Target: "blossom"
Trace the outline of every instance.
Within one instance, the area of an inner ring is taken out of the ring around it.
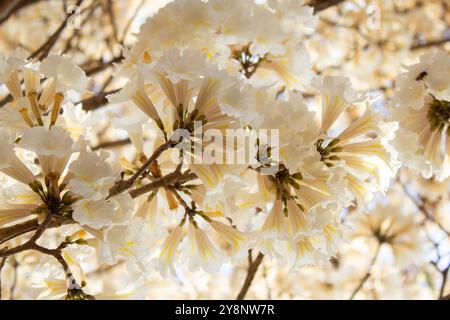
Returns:
[[[25,131],[20,142],[22,148],[35,152],[39,159],[44,175],[51,173],[57,174],[59,176],[61,175],[69,160],[72,153],[73,142],[64,129],[60,127],[53,127],[48,130],[40,125],[36,127],[32,127]]]
[[[30,169],[17,157],[15,153],[11,138],[8,134],[2,131],[0,134],[0,149],[2,156],[0,164],[0,171],[5,174],[16,180],[21,182],[25,184],[29,184],[35,180],[34,176]]]
[[[116,263],[119,257],[124,257],[136,262],[143,272],[146,270],[146,261],[149,257],[148,252],[154,245],[154,240],[155,236],[161,236],[161,234],[151,233],[148,222],[139,218],[134,218],[127,221],[126,225],[121,224],[115,225],[107,229],[104,240],[101,247],[100,255],[107,263],[111,264]]]
[[[87,83],[87,78],[85,72],[79,67],[72,63],[72,59],[68,56],[54,55],[50,55],[45,59],[43,60],[39,68],[43,75],[50,79],[51,78],[55,83],[55,90],[64,92],[68,89],[72,89],[77,91],[82,92],[86,89]]]
[[[0,201],[1,206],[0,213],[0,226],[6,225],[15,222],[19,221],[25,218],[29,218],[32,212],[38,208],[40,204],[40,199],[38,195],[37,195],[28,188],[27,188],[22,184],[14,184],[10,186],[9,185],[8,189],[2,190]]]
[[[22,69],[26,63],[26,53],[22,48],[17,48],[10,57],[6,58],[3,53],[0,53],[0,83],[5,83],[15,99],[19,99],[22,95],[21,92],[21,88],[18,76],[18,70]]]
[[[207,235],[204,231],[193,223],[189,223],[187,233],[187,252],[188,262],[193,270],[194,269],[200,267],[207,271],[211,272],[218,271],[219,266],[222,258],[218,250],[216,249]]]
[[[77,159],[70,164],[69,171],[72,177],[69,182],[72,192],[87,198],[94,200],[104,199],[108,194],[108,190],[112,185],[115,179],[113,176],[113,171],[110,165],[106,161],[109,156],[106,152],[102,151],[98,154],[82,150]]]
[[[232,255],[237,255],[244,252],[247,247],[247,242],[248,240],[246,235],[235,228],[231,226],[226,225],[226,224],[216,220],[211,220],[210,223],[213,229],[218,233],[219,237],[223,237],[224,240],[232,246],[232,251],[233,251]]]
[[[300,61],[309,55],[306,50],[296,42],[288,41],[294,38],[302,38],[307,33],[314,29],[315,21],[312,8],[304,6],[302,2],[291,2],[280,4],[277,0],[269,3],[259,3],[253,0],[237,1],[226,1],[218,0],[203,2],[198,0],[194,1],[179,0],[170,3],[161,9],[142,26],[138,35],[138,40],[125,64],[123,69],[128,69],[129,65],[143,62],[150,63],[162,56],[164,52],[174,47],[181,49],[192,48],[205,51],[210,59],[222,67],[226,67],[232,73],[242,71],[247,77],[260,67],[275,71],[264,75],[259,79],[260,84],[272,84],[278,82],[294,87],[308,82],[309,64]],[[304,71],[304,78],[299,79],[299,71]],[[192,64],[197,65],[200,61],[193,59]],[[260,21],[268,22],[262,25]],[[176,63],[176,58],[171,60]],[[292,61],[288,66],[287,61]],[[147,36],[152,33],[152,37]]]
[[[350,104],[358,100],[356,92],[352,90],[350,80],[343,77],[324,76],[324,77],[315,79],[314,85],[320,90],[322,97],[321,104],[322,102],[321,124],[321,128],[323,132],[327,131],[342,113]]]
[[[174,259],[177,252],[178,247],[183,236],[183,227],[178,225],[172,230],[167,238],[161,246],[161,250],[159,255],[160,263],[160,272],[165,275],[167,267],[171,271],[172,275],[176,275],[174,264]]]
[[[440,179],[447,177],[450,173],[448,169],[448,131],[449,119],[448,115],[449,103],[449,87],[443,83],[441,77],[449,74],[449,55],[439,51],[421,57],[421,62],[408,68],[407,72],[399,76],[398,83],[392,102],[392,119],[399,122],[399,134],[396,139],[396,145],[402,161],[407,165],[420,171],[426,178],[434,174]],[[411,143],[403,144],[403,139],[408,139]]]
[[[391,204],[389,205],[379,205],[369,215],[354,217],[351,220],[354,230],[352,237],[355,238],[365,239],[373,243],[378,243],[378,245],[388,247],[391,251],[393,256],[399,263],[404,264],[414,261],[418,264],[421,262],[417,255],[425,250],[424,236],[417,226],[418,217],[412,212],[407,209],[401,207],[397,204]]]

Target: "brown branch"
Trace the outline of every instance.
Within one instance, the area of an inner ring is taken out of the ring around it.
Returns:
[[[54,216],[50,213],[47,213],[43,222],[37,226],[35,232],[30,239],[23,244],[17,246],[10,249],[4,249],[0,250],[0,257],[6,258],[6,257],[22,252],[22,251],[31,250],[36,243],[36,241],[40,238],[47,228],[52,220]]]
[[[16,285],[17,287],[18,275],[18,271],[19,263],[15,258],[13,255],[11,258],[10,256],[10,262],[12,265],[14,273],[13,275],[12,284],[10,287],[9,294],[9,298],[10,300],[14,300],[14,296]],[[12,263],[11,261],[12,259]]]
[[[110,90],[112,91],[105,92],[101,92],[89,98],[87,98],[79,102],[77,102],[82,104],[83,110],[88,111],[90,111],[95,110],[109,103],[107,97],[109,94],[113,94],[119,91],[120,90]]]
[[[425,200],[419,193],[418,196],[420,199],[420,201],[417,201],[414,197],[407,189],[406,185],[401,181],[399,177],[398,176],[397,180],[400,184],[404,192],[417,208],[424,216],[426,220],[433,222],[439,229],[447,235],[447,237],[450,237],[450,232],[437,220],[435,218],[428,210],[425,205]]]
[[[179,142],[170,139],[161,145],[155,150],[150,158],[134,173],[131,177],[126,180],[121,180],[116,182],[114,186],[109,190],[109,194],[107,199],[111,197],[126,191],[131,188],[134,183],[147,169],[152,163],[156,161],[163,152],[175,146]]]
[[[440,288],[439,292],[439,296],[438,299],[440,300],[445,298],[444,295],[444,293],[448,277],[450,270],[450,263],[445,269],[441,271],[442,275],[442,279]]]
[[[119,42],[118,37],[118,32],[116,23],[115,18],[113,1],[112,0],[108,0],[106,4],[106,8],[110,22],[112,29],[113,33],[113,37],[116,42]]]
[[[423,49],[429,48],[435,46],[440,46],[447,43],[448,42],[450,42],[450,38],[443,38],[445,39],[441,39],[432,41],[428,41],[424,43],[418,44],[415,45],[410,48],[410,50],[414,50]]]
[[[37,218],[18,224],[8,227],[0,228],[0,245],[9,240],[37,229],[39,225]],[[49,223],[48,228],[53,228],[61,226],[61,225],[75,223],[68,219],[61,217],[57,216]]]
[[[197,178],[196,174],[188,171],[181,174],[179,171],[175,171],[150,183],[142,186],[133,190],[129,191],[129,194],[133,197],[131,198],[135,198],[141,195],[149,192],[154,191],[162,187],[172,186],[176,184],[181,184],[193,180]]]
[[[94,297],[84,294],[81,286],[77,283],[69,266],[62,255],[62,250],[66,248],[72,242],[64,240],[57,248],[53,249],[46,248],[41,246],[36,243],[57,215],[50,212],[48,212],[43,222],[39,225],[37,227],[35,232],[30,239],[23,244],[17,246],[10,249],[6,248],[0,250],[0,258],[3,258],[2,265],[8,257],[24,251],[33,250],[54,257],[59,262],[63,269],[66,278],[68,289],[66,298],[72,298],[91,299]]]
[[[0,262],[0,301],[2,298],[2,285],[1,276],[2,270],[6,263],[7,257],[3,258]]]
[[[130,144],[131,142],[132,141],[128,138],[125,139],[113,141],[109,141],[100,143],[96,146],[92,147],[91,150],[94,151],[105,148],[109,148],[118,147]]]
[[[36,58],[40,60],[44,59],[48,55],[50,51],[56,43],[67,24],[72,15],[72,13],[68,13],[63,21],[53,34],[49,37],[45,43],[41,45],[38,49],[29,56],[29,59]],[[76,6],[80,6],[83,1],[84,0],[79,0],[76,2]]]
[[[88,9],[87,7],[88,13],[86,16],[80,24],[79,28],[77,28],[69,38],[66,43],[65,47],[62,51],[63,53],[67,53],[72,47],[72,43],[75,39],[79,39],[81,32],[82,29],[88,21],[91,21],[91,18],[95,12],[96,8],[100,6],[100,2],[96,3],[93,3]],[[65,8],[66,13],[67,12],[67,8]]]
[[[378,242],[377,247],[373,256],[368,267],[367,271],[364,276],[360,281],[357,287],[355,288],[350,297],[349,300],[353,300],[358,292],[362,289],[367,280],[370,278],[371,274],[370,272],[376,261],[381,247],[381,243],[379,243]]]
[[[110,67],[115,63],[116,63],[120,62],[123,58],[122,54],[119,56],[115,57],[110,60],[105,62],[101,60],[99,60],[89,61],[81,65],[81,68],[85,71],[87,76],[90,76],[97,73],[102,71]]]
[[[1,244],[9,240],[21,235],[35,230],[38,226],[38,219],[34,219],[18,224],[14,225],[10,227],[0,228],[0,244]]]
[[[133,21],[136,17],[140,10],[143,6],[145,4],[146,0],[142,0],[141,2],[136,8],[131,17],[128,21],[123,31],[120,42],[123,46],[124,42],[124,41],[129,29],[130,28]]]
[[[308,5],[314,8],[314,12],[316,13],[317,12],[322,11],[329,8],[330,7],[337,5],[345,1],[343,0],[313,0],[309,2]]]
[[[243,300],[248,291],[257,271],[264,257],[263,253],[259,253],[255,260],[252,261],[249,265],[248,269],[247,274],[242,287],[238,295],[237,296],[236,300]],[[249,255],[251,254],[249,250]]]
[[[21,10],[31,5],[42,1],[40,0],[7,0],[0,3],[0,25],[5,22],[13,15],[17,13]]]

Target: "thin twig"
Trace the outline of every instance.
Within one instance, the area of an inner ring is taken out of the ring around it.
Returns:
[[[53,215],[49,213],[47,213],[45,218],[43,222],[37,227],[35,232],[32,236],[28,241],[21,245],[19,245],[10,249],[6,249],[0,250],[0,257],[6,257],[19,253],[23,251],[31,250],[36,242],[42,235],[45,231],[50,223],[53,217]]]
[[[119,91],[118,88],[117,90],[113,90],[106,92],[100,92],[95,95],[91,97],[78,102],[77,104],[80,103],[82,104],[82,107],[84,111],[92,111],[97,109],[107,104],[108,102],[107,96],[111,94],[113,94]]]
[[[142,186],[133,190],[129,191],[129,194],[134,198],[149,192],[154,191],[162,187],[171,186],[175,184],[181,184],[193,180],[197,178],[197,174],[190,172],[186,172],[182,173],[175,171],[148,184]]]
[[[92,151],[95,151],[101,149],[107,148],[111,148],[123,146],[130,144],[131,142],[130,138],[127,138],[125,139],[113,141],[108,141],[100,143],[97,145],[91,148]]]
[[[442,279],[440,288],[438,300],[443,299],[444,295],[444,293],[448,277],[448,276],[450,269],[450,263],[445,269],[441,271],[442,275]]]
[[[381,245],[379,242],[377,245],[377,247],[373,256],[368,267],[367,271],[364,276],[360,281],[357,287],[355,288],[350,297],[349,300],[353,300],[356,295],[363,287],[366,281],[370,278],[371,274],[370,272],[376,261],[380,251]]]
[[[37,217],[36,219],[31,220],[11,226],[10,227],[0,228],[0,245],[7,241],[16,237],[35,230],[38,228],[39,225]],[[52,220],[47,227],[48,229],[58,227],[65,224],[70,224],[75,222],[66,218],[59,216],[55,216]]]
[[[5,1],[2,3],[0,15],[0,25],[5,22],[13,15],[17,13],[21,10],[31,5],[42,1],[40,0],[20,0],[18,1]]]
[[[41,45],[38,49],[29,56],[29,59],[36,58],[39,60],[41,60],[45,58],[56,43],[61,34],[65,28],[67,24],[67,23],[72,16],[72,13],[68,13],[63,21],[53,34],[49,37],[45,43]],[[78,0],[76,4],[76,6],[80,6],[83,1],[84,0]]]
[[[136,17],[143,5],[145,4],[146,0],[142,0],[141,2],[136,8],[131,17],[128,21],[123,31],[120,41],[121,44],[124,44],[124,41],[129,29],[130,28],[133,21]]]
[[[450,37],[448,38],[440,39],[432,41],[428,41],[424,43],[419,44],[412,46],[410,50],[414,50],[423,49],[429,48],[435,46],[440,46],[445,44],[448,42],[450,42]]]
[[[1,276],[2,270],[6,263],[7,257],[3,258],[0,262],[0,301],[2,298],[2,285]]]
[[[249,289],[257,271],[264,257],[263,253],[259,253],[258,255],[249,266],[248,269],[247,274],[242,287],[238,295],[237,296],[236,300],[243,300],[245,297]]]
[[[107,199],[123,192],[131,188],[134,183],[147,169],[154,161],[156,161],[163,152],[175,146],[179,142],[169,139],[168,141],[158,147],[151,156],[131,177],[126,180],[121,180],[116,183],[109,191],[109,195],[108,195]]]
[[[116,23],[115,18],[113,2],[112,0],[108,0],[106,4],[106,7],[110,21],[111,26],[113,31],[113,37],[116,42],[119,42],[118,37],[118,32]]]
[[[404,192],[417,208],[424,216],[426,220],[433,222],[439,229],[447,235],[447,237],[450,237],[450,232],[437,220],[435,218],[428,210],[425,205],[425,200],[419,193],[418,196],[420,198],[420,202],[408,191],[406,185],[402,183],[402,182],[398,176],[397,180],[401,186]]]
[[[313,7],[314,8],[314,12],[317,12],[322,11],[329,8],[330,7],[337,5],[345,1],[343,0],[313,0],[309,2],[308,5]]]

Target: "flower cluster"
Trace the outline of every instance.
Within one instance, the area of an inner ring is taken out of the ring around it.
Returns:
[[[398,77],[396,90],[392,102],[392,119],[399,122],[399,131],[396,145],[404,163],[418,170],[426,177],[434,175],[439,179],[444,179],[450,175],[449,162],[449,142],[448,137],[450,133],[449,129],[450,119],[450,85],[448,81],[450,74],[450,56],[446,53],[438,50],[425,54],[420,58],[420,62],[409,67],[407,71]]]

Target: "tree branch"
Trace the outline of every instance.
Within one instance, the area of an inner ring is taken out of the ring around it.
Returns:
[[[420,198],[420,202],[416,200],[412,194],[407,190],[407,188],[400,179],[399,176],[397,179],[401,186],[406,196],[410,199],[420,212],[424,215],[425,219],[432,222],[443,232],[448,236],[446,237],[450,237],[450,232],[437,220],[435,218],[428,210],[425,205],[425,200],[419,193],[418,196]]]
[[[242,287],[238,295],[237,296],[236,300],[243,300],[248,291],[257,271],[264,257],[263,253],[259,253],[255,260],[252,261],[249,265],[248,269],[247,274]],[[250,250],[249,252],[249,256],[251,254]]]
[[[357,293],[361,290],[368,279],[370,278],[371,274],[370,272],[376,261],[381,247],[381,243],[379,243],[378,242],[377,247],[373,256],[368,267],[367,271],[364,276],[360,281],[357,287],[355,288],[350,297],[349,300],[353,300]]]
[[[48,55],[50,51],[56,43],[61,34],[65,28],[68,22],[72,15],[72,13],[68,13],[65,19],[64,20],[53,34],[49,37],[45,43],[41,45],[38,49],[29,56],[29,59],[36,58],[40,60],[44,59]],[[83,0],[79,0],[76,2],[76,6],[80,6]]]
[[[16,237],[35,230],[38,228],[39,224],[37,218],[18,224],[8,227],[0,228],[0,245],[7,241]],[[58,227],[62,225],[75,223],[68,219],[58,216],[56,216],[49,224],[47,227],[48,229]]]
[[[317,12],[322,11],[328,8],[339,4],[345,1],[343,0],[313,0],[309,2],[308,5],[314,8],[314,12],[316,13]]]
[[[0,3],[0,25],[8,20],[11,16],[30,5],[40,2],[41,0],[5,0]]]
[[[1,276],[2,270],[6,263],[7,257],[3,258],[0,262],[0,301],[2,298],[2,285]]]
[[[91,150],[94,151],[105,148],[110,148],[124,146],[130,144],[131,142],[130,138],[127,138],[125,139],[113,141],[108,141],[100,143],[96,146],[92,147]]]
[[[441,299],[445,299],[444,294],[445,289],[448,277],[450,270],[450,263],[445,269],[441,271],[442,277],[439,293],[438,299],[441,300]]]
[[[155,150],[150,158],[134,173],[131,177],[126,180],[121,180],[115,183],[115,185],[109,190],[109,194],[107,199],[111,197],[121,193],[131,188],[134,183],[145,171],[153,162],[157,160],[160,155],[166,150],[175,146],[179,142],[170,139],[161,145]]]
[[[171,186],[178,183],[181,184],[186,182],[197,178],[196,174],[188,171],[181,174],[179,171],[175,171],[150,183],[130,191],[129,190],[129,194],[134,198],[146,193],[153,191],[166,186]]]
[[[90,111],[95,110],[107,104],[108,102],[107,95],[115,93],[119,91],[120,90],[110,90],[112,91],[104,92],[100,92],[95,95],[91,97],[78,102],[82,104],[82,107],[84,111]]]
[[[428,41],[424,43],[418,44],[415,45],[410,48],[410,50],[414,50],[423,49],[429,48],[435,46],[440,46],[447,43],[448,42],[450,42],[450,37],[448,38],[446,38],[432,41]]]

